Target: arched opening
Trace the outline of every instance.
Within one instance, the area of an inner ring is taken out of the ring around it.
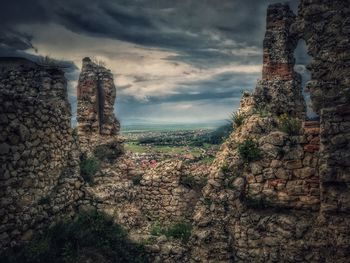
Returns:
[[[312,58],[312,57],[308,55],[306,42],[302,39],[300,39],[294,52],[295,62],[294,70],[301,75],[301,80],[302,90],[306,105],[306,115],[308,120],[317,120],[320,118],[319,117],[315,111],[313,110],[312,103],[310,96],[310,92],[307,90],[306,85],[307,87],[307,82],[311,80],[311,74],[309,70],[308,70],[306,66],[311,62]]]

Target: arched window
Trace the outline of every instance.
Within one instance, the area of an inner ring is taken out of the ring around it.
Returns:
[[[311,74],[306,67],[311,61],[313,59],[307,53],[307,46],[304,40],[303,39],[299,40],[298,44],[294,52],[295,62],[294,70],[300,74],[302,78],[302,84],[301,82],[303,94],[306,103],[307,117],[310,121],[311,120],[319,119],[319,117],[313,109],[309,91],[306,88],[306,86],[307,82],[311,80]]]

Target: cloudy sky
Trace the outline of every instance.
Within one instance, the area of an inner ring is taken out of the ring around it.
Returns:
[[[24,0],[6,1],[0,10],[0,56],[24,56],[33,58],[48,55],[53,58],[65,61],[71,66],[66,75],[69,80],[69,94],[74,108],[77,81],[82,58],[88,56],[105,61],[107,66],[114,73],[118,96],[116,104],[117,114],[123,125],[138,122],[208,122],[226,119],[230,112],[237,108],[242,90],[252,90],[261,75],[262,51],[262,42],[264,34],[266,9],[269,3],[280,2],[272,0],[93,0]],[[296,10],[297,1],[289,1],[292,8]]]

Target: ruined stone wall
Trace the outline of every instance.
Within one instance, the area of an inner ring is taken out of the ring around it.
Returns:
[[[302,135],[289,136],[285,133],[280,131],[273,131],[259,139],[259,144],[264,156],[263,160],[251,164],[250,168],[243,172],[243,176],[247,179],[245,196],[248,202],[255,204],[260,202],[265,206],[279,207],[301,209],[307,209],[318,210],[320,201],[319,178],[318,173],[319,157],[318,159],[319,137],[319,122],[314,123],[306,122],[302,131]]]
[[[136,219],[141,217],[150,223],[158,222],[167,225],[186,219],[190,220],[193,213],[193,208],[201,195],[200,190],[204,185],[209,170],[198,169],[197,165],[194,167],[189,163],[183,163],[182,161],[170,160],[164,161],[158,164],[154,167],[150,167],[145,170],[139,168],[127,158],[121,157],[114,164],[103,163],[102,168],[94,177],[94,182],[84,186],[85,198],[79,201],[79,205],[86,206],[91,205],[99,209],[107,211],[109,214],[113,210],[112,215],[116,217],[118,222],[129,229],[136,228],[141,225],[147,226],[147,222],[143,222]],[[128,215],[129,219],[123,219],[123,215]],[[130,217],[134,213],[139,215]]]
[[[117,135],[118,135],[120,129],[120,125],[113,112],[116,95],[116,89],[114,85],[113,75],[110,70],[93,62],[88,58],[84,58],[83,61],[82,70],[79,77],[79,81],[77,89],[78,93],[78,107],[77,111],[78,131],[80,146],[83,151],[92,149],[97,145],[106,144],[111,141],[117,142],[116,148],[120,139]]]
[[[66,82],[63,72],[57,68],[39,66],[29,61],[22,63],[23,61],[12,60],[11,66],[8,66],[11,59],[7,59],[3,65],[0,61],[0,195],[1,206],[0,249],[12,245],[22,240],[29,240],[35,229],[48,223],[56,217],[73,210],[74,202],[79,195],[75,189],[79,188],[80,182],[77,173],[78,166],[75,148],[70,126],[70,109],[67,97]]]
[[[307,86],[310,91],[314,109],[321,117],[321,133],[320,170],[322,209],[331,212],[341,211],[349,213],[350,187],[350,166],[349,162],[350,134],[350,125],[349,121],[350,109],[350,90],[349,86],[350,80],[349,76],[350,56],[350,22],[348,18],[350,14],[350,7],[348,1],[305,1],[300,3],[297,21],[292,29],[296,37],[302,38],[306,41],[309,53],[313,59],[309,67],[311,74],[311,80]]]
[[[350,209],[350,127],[350,105],[340,105],[333,108],[327,108],[322,110],[321,115],[321,149],[320,154],[321,156],[319,170],[320,174],[322,209],[329,212],[344,212],[349,213]]]
[[[196,179],[196,175],[187,172],[181,161],[179,162],[164,162],[155,169],[152,169],[144,175],[140,183],[140,191],[139,195],[142,212],[147,216],[153,220],[158,220],[164,224],[180,221],[186,218],[191,218],[193,212],[193,208],[199,197],[199,193],[200,189],[192,189],[184,184],[181,183],[181,177],[189,177],[193,178],[193,184],[200,185],[201,180],[205,179],[205,175],[199,175]]]
[[[246,119],[242,126],[236,129],[223,146],[214,163],[212,172],[202,192],[203,196],[197,204],[194,216],[194,228],[191,241],[192,246],[191,259],[197,262],[348,262],[350,248],[349,185],[349,115],[349,19],[350,9],[347,1],[330,1],[302,0],[299,7],[298,16],[294,16],[286,5],[277,4],[268,7],[267,30],[264,43],[264,60],[263,79],[259,82],[251,100],[247,95],[243,100],[241,112],[246,113]],[[308,46],[308,52],[314,58],[309,67],[312,79],[307,85],[310,91],[313,106],[320,116],[320,122],[305,122],[301,135],[293,136],[280,132],[278,125],[278,115],[285,113],[302,121],[306,115],[301,95],[300,77],[291,71],[295,61],[291,55],[296,42],[301,38],[305,39]],[[240,143],[248,139],[254,139],[262,153],[260,161],[243,162],[238,149]]]
[[[287,4],[276,4],[268,8],[267,13],[265,37],[263,43],[263,59],[262,80],[259,81],[255,91],[254,100],[258,108],[272,112],[278,115],[280,114],[287,113],[291,116],[305,118],[305,104],[302,93],[301,82],[301,76],[294,71],[295,60],[293,54],[296,47],[297,41],[291,34],[290,29],[291,25],[295,22],[296,16],[289,8]]]
[[[83,186],[84,197],[78,201],[79,208],[83,209],[94,208],[112,216],[116,222],[128,230],[129,237],[137,242],[147,243],[146,247],[152,262],[188,262],[189,246],[176,239],[169,239],[162,235],[158,236],[150,235],[155,227],[164,229],[170,227],[179,222],[191,222],[194,207],[201,195],[201,189],[207,175],[206,171],[193,171],[196,166],[181,161],[171,160],[165,161],[146,169],[142,169],[124,156],[120,156],[116,162],[102,164],[102,168],[94,177],[94,182]],[[186,183],[181,178],[189,176],[192,180]]]

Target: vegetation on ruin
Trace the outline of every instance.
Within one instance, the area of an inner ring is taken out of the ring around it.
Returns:
[[[100,165],[100,160],[98,159],[94,156],[86,157],[85,155],[81,157],[80,167],[81,175],[85,181],[91,184],[94,182],[94,176],[100,169],[101,163]]]
[[[212,164],[215,159],[215,157],[213,156],[207,156],[205,157],[198,162],[209,165]]]
[[[221,166],[221,170],[224,174],[228,174],[230,172],[230,168],[228,164],[226,163],[225,163]]]
[[[183,220],[181,221],[173,224],[173,225],[166,227],[162,227],[159,222],[156,222],[152,227],[149,233],[153,236],[159,236],[164,235],[169,239],[176,239],[180,240],[184,243],[188,242],[191,235],[192,228],[191,224]]]
[[[298,135],[300,132],[301,127],[301,123],[299,119],[288,116],[286,113],[281,115],[278,118],[278,126],[280,130],[288,134],[289,135]]]
[[[126,262],[135,263],[148,262],[145,254],[145,250],[143,246],[132,242],[128,239],[126,231],[120,226],[114,223],[111,217],[96,211],[81,212],[75,219],[62,221],[49,228],[45,229],[42,234],[35,236],[31,242],[24,246],[11,249],[4,252],[0,257],[0,262],[7,263],[36,263],[47,262],[54,263],[87,262]]]
[[[234,112],[230,114],[229,119],[230,117],[229,121],[231,125],[232,123],[233,127],[237,128],[241,126],[244,122],[244,121],[246,118],[245,114],[237,112]]]
[[[247,139],[238,145],[238,153],[245,163],[250,163],[250,162],[259,160],[262,158],[262,154],[257,142],[255,140],[251,139]]]
[[[283,158],[285,154],[285,150],[281,147],[278,147],[277,149],[277,153],[279,158]]]
[[[140,185],[142,179],[142,175],[136,175],[132,177],[132,181],[134,185]]]
[[[45,196],[41,198],[40,198],[38,202],[38,205],[45,205],[50,203],[50,199],[49,196]]]
[[[269,116],[270,114],[266,107],[262,106],[255,106],[255,108],[253,110],[253,114],[256,114],[260,116],[258,117],[264,118]]]

